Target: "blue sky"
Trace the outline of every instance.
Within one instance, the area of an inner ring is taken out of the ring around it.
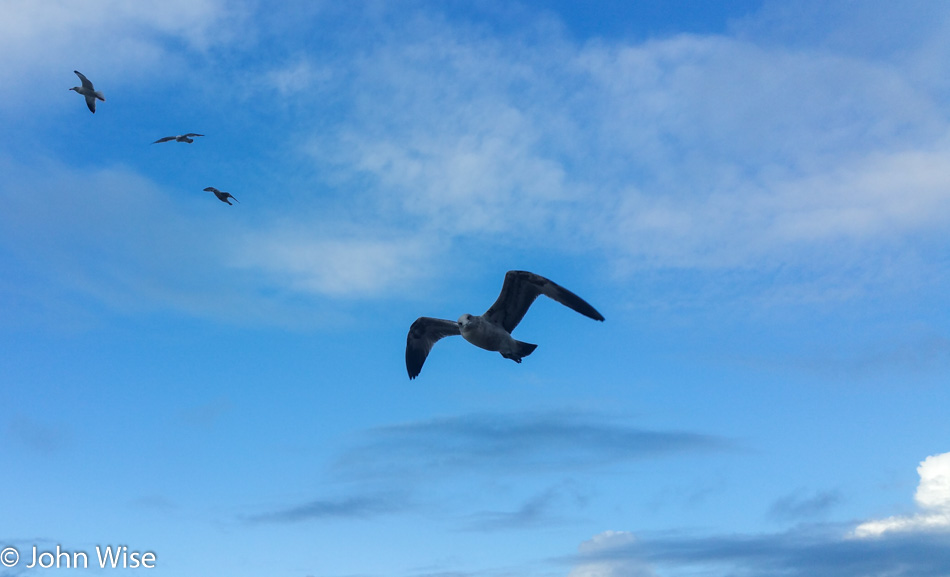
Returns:
[[[0,124],[0,461],[0,548],[16,547],[24,560],[0,577],[23,577],[31,548],[94,552],[97,545],[156,552],[154,575],[487,577],[802,576],[950,575],[950,324],[945,303],[950,287],[950,7],[941,2],[517,2],[293,2],[282,5],[206,0],[51,2],[6,1],[0,19]],[[599,324],[542,297],[513,334],[540,347],[519,365],[454,338],[438,342],[418,379],[406,378],[405,335],[417,316],[454,318],[486,311],[510,268],[535,271],[576,292],[607,317]],[[93,116],[74,92],[79,69],[106,95]],[[185,131],[206,134],[191,144],[150,142]],[[229,190],[241,203],[228,207],[202,188]],[[89,567],[82,574],[126,573]]]

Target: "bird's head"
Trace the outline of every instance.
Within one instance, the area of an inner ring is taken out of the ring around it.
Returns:
[[[67,89],[70,91],[76,91],[77,93],[80,92],[80,87],[74,87]]]
[[[457,323],[460,328],[464,328],[473,322],[473,316],[469,314],[464,314],[458,319]]]

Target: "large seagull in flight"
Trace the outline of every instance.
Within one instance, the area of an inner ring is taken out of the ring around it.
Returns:
[[[506,275],[500,295],[493,305],[481,316],[463,314],[457,322],[429,317],[419,317],[411,326],[407,337],[406,364],[409,378],[413,379],[419,375],[429,352],[437,341],[447,336],[460,335],[466,340],[483,349],[499,352],[502,356],[521,364],[522,358],[531,354],[538,345],[515,340],[510,334],[522,319],[533,302],[542,294],[594,320],[603,321],[604,317],[589,304],[572,292],[541,276],[527,271],[509,271]]]

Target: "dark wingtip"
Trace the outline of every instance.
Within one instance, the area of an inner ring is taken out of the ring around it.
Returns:
[[[595,309],[588,303],[579,297],[577,297],[571,293],[576,299],[576,301],[572,301],[568,306],[577,312],[593,320],[601,322],[605,320],[604,316]]]
[[[426,359],[427,353],[420,355],[418,350],[413,349],[410,344],[415,333],[417,338],[421,337],[424,332],[422,326],[424,323],[423,317],[420,317],[411,324],[407,338],[407,342],[405,358],[407,373],[411,381],[419,376]]]
[[[411,354],[407,347],[406,358],[406,369],[410,380],[412,380],[419,376],[420,373],[425,360],[424,357],[420,363],[417,355]]]
[[[568,306],[583,315],[593,320],[604,322],[605,319],[603,315],[588,303],[576,295],[564,289],[572,298],[570,300]]]
[[[406,366],[408,375],[410,380],[412,380],[419,376],[421,372],[421,365],[414,367],[410,365],[410,360],[407,356],[407,361]]]

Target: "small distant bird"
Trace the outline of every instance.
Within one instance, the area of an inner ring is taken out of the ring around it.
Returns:
[[[68,89],[78,93],[84,96],[87,106],[92,113],[95,113],[96,109],[96,99],[103,101],[105,100],[103,93],[94,89],[93,83],[86,78],[82,73],[74,70],[74,73],[81,79],[82,87],[75,87]]]
[[[221,191],[213,187],[209,186],[203,190],[213,192],[216,197],[223,202],[232,205],[232,203],[228,199],[230,198],[238,202],[236,198],[228,192]]]
[[[539,275],[524,271],[510,271],[506,274],[500,295],[493,305],[481,316],[463,314],[457,322],[427,317],[421,317],[412,324],[407,337],[406,364],[409,378],[413,379],[419,375],[429,352],[437,341],[447,336],[461,335],[467,341],[483,349],[499,352],[502,356],[519,363],[536,349],[537,345],[515,340],[510,334],[519,323],[537,297],[542,294],[594,320],[603,321],[604,317],[588,303],[570,291]]]
[[[161,138],[151,144],[162,143],[174,140],[174,141],[179,142],[191,143],[194,141],[192,137],[200,137],[204,136],[203,134],[191,133],[186,134],[174,136],[169,136]]]

